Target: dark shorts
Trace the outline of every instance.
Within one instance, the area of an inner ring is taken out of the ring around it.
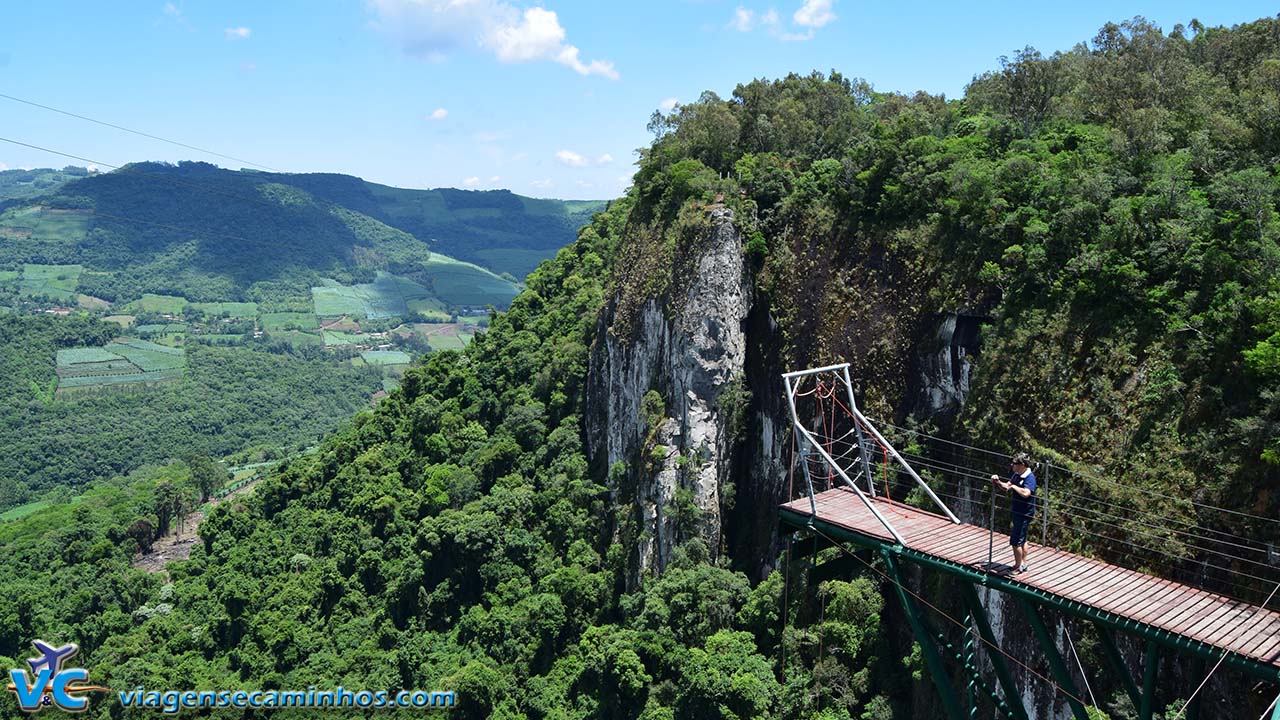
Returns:
[[[1022,517],[1014,516],[1012,519],[1012,528],[1010,532],[1009,544],[1013,547],[1022,547],[1027,541],[1029,525],[1031,521],[1031,517]]]

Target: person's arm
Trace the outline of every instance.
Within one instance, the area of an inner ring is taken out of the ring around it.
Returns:
[[[1020,497],[1025,499],[1031,497],[1032,493],[1032,490],[1028,488],[1015,486],[1005,481],[1004,485],[1006,489],[1010,489]]]

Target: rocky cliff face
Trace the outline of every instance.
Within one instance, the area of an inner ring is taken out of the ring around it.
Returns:
[[[942,316],[936,324],[931,341],[926,341],[917,357],[915,385],[915,415],[920,418],[954,415],[960,408],[969,392],[973,357],[979,348],[979,330],[982,318],[953,313]]]
[[[594,463],[608,466],[614,501],[631,505],[631,526],[620,528],[620,533],[634,540],[633,583],[641,574],[664,568],[677,544],[687,539],[700,536],[714,555],[720,549],[724,490],[730,478],[732,408],[726,407],[725,396],[740,387],[747,354],[746,320],[751,307],[751,285],[743,257],[742,238],[728,209],[712,210],[710,230],[696,255],[692,277],[671,277],[667,292],[645,301],[624,332],[616,327],[620,297],[615,297],[600,319],[588,379],[587,444]]]

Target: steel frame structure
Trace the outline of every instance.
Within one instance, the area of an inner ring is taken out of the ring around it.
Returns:
[[[898,531],[868,499],[876,496],[864,442],[864,428],[905,470],[943,513],[955,524],[961,524],[959,520],[875,426],[858,408],[853,392],[848,363],[832,365],[782,374],[794,429],[801,439],[801,457],[805,458],[812,453],[818,454],[837,476],[841,478],[900,545],[908,546],[907,542]],[[861,462],[868,489],[865,493],[849,476],[847,470],[840,465],[813,435],[800,419],[796,405],[799,381],[806,376],[834,373],[844,385],[858,440]],[[803,464],[811,505],[816,515],[815,493],[806,460]]]

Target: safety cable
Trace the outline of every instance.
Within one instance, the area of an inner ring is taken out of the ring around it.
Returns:
[[[1064,495],[1073,498],[1096,502],[1097,499],[1055,488],[1052,497],[1054,501],[1052,508],[1070,507],[1081,511],[1094,513],[1121,520],[1129,519],[1122,516],[1116,515],[1094,508],[1061,501],[1060,497]],[[1267,551],[1215,538],[1135,520],[1130,520],[1135,524],[1156,529],[1166,529],[1172,533],[1208,543],[1214,543],[1262,553]],[[975,473],[964,473],[960,471],[938,466],[929,462],[925,458],[907,453],[901,454],[920,466],[969,478],[987,480]],[[1214,554],[1269,569],[1275,567],[1269,563],[1240,557],[1186,542],[1188,546],[1207,553]],[[1137,510],[1135,514],[1171,521],[1175,519]]]
[[[1206,504],[1187,499],[1166,495],[1153,491],[1144,490],[1144,494],[1180,502],[1188,502],[1197,507],[1209,510],[1241,516],[1256,520],[1280,525],[1280,519],[1272,518]],[[915,434],[935,441],[954,445],[968,449],[993,455],[1007,457],[1008,453],[1002,453],[930,435],[921,431],[895,425],[891,423],[877,420],[877,424]],[[1061,470],[1069,474],[1103,483],[1120,487],[1127,487],[1122,483],[1076,469],[1069,466],[1054,465],[1055,470]]]
[[[1171,720],[1177,720],[1185,713],[1187,709],[1198,694],[1206,685],[1219,667],[1229,654],[1230,650],[1226,650],[1204,679]],[[1251,615],[1250,619],[1257,616],[1276,594],[1280,589],[1280,583],[1277,583],[1267,600],[1263,605]],[[1237,625],[1242,625],[1244,621],[1237,621]]]

